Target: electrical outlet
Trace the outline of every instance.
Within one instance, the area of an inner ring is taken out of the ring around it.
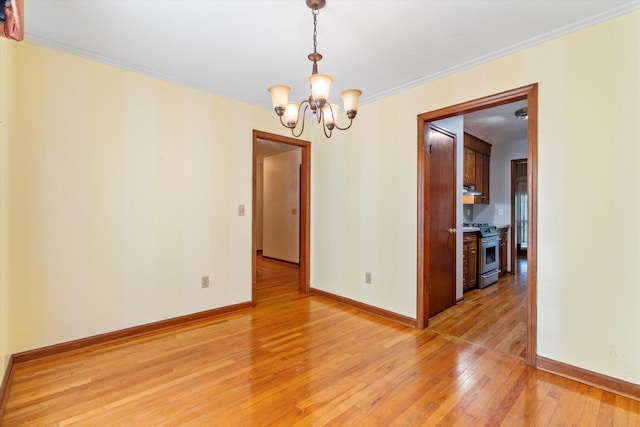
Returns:
[[[499,208],[498,211],[498,215],[502,215],[504,214],[504,210],[501,208]]]
[[[208,288],[209,286],[209,276],[202,276],[201,281],[201,288]]]
[[[370,272],[366,272],[365,275],[365,283],[367,284],[371,284],[372,282],[372,274]]]

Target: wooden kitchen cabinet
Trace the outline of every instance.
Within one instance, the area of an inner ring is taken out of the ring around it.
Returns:
[[[508,264],[507,259],[509,227],[498,228],[499,236],[499,266],[500,276],[508,272]]]
[[[464,142],[463,177],[464,185],[473,185],[476,191],[482,194],[474,196],[474,204],[489,204],[490,200],[490,166],[491,144],[488,143],[468,133],[464,133]]]
[[[481,192],[481,195],[476,195],[474,199],[474,203],[489,204],[489,183],[490,161],[490,157],[484,154],[476,153],[476,182],[475,189]]]
[[[477,234],[473,231],[468,233],[464,233],[463,238],[463,293],[477,286],[477,274],[478,252],[478,245]]]
[[[475,152],[465,146],[464,150],[463,163],[463,184],[468,185],[475,186],[476,172],[475,167],[476,163],[475,156]]]

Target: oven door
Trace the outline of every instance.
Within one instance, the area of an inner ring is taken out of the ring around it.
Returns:
[[[480,274],[486,273],[498,269],[499,261],[499,245],[498,238],[496,235],[495,237],[481,238],[479,242],[480,244],[480,259],[479,266]]]

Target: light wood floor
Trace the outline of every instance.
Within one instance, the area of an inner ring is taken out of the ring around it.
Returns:
[[[2,426],[166,426],[257,425],[298,426],[315,425],[358,426],[473,425],[538,426],[640,426],[640,403],[526,366],[519,358],[447,334],[430,330],[420,331],[384,320],[317,297],[300,297],[296,289],[297,271],[292,265],[261,260],[259,272],[263,280],[256,308],[173,330],[16,367]]]
[[[524,274],[518,276],[509,274],[502,275],[498,282],[484,289],[474,289],[464,294],[464,301],[449,309],[442,312],[430,319],[429,324],[429,329],[467,341],[491,350],[499,351],[525,360],[526,350],[526,261],[524,261],[523,270]]]

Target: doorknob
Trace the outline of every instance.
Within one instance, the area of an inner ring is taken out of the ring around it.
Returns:
[[[454,235],[452,234],[456,234],[457,230],[454,228],[449,228],[448,230],[449,234]]]

